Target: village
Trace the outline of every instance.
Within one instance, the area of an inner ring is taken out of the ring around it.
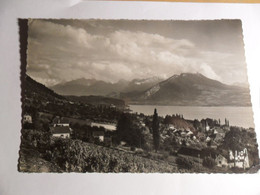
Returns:
[[[218,148],[223,144],[226,133],[230,131],[229,123],[226,119],[224,125],[219,124],[220,121],[209,119],[189,121],[184,119],[183,116],[178,114],[161,118],[162,122],[160,124],[160,151],[156,154],[153,152],[151,128],[152,116],[146,116],[142,114],[134,113],[129,113],[129,108],[125,113],[135,116],[134,122],[137,128],[141,129],[143,138],[139,145],[131,145],[124,141],[116,142],[117,123],[99,122],[93,121],[89,119],[75,119],[68,117],[55,116],[50,123],[48,128],[52,139],[78,139],[106,147],[112,148],[132,154],[148,157],[144,153],[154,154],[153,156],[148,158],[164,160],[169,163],[176,164],[176,157],[185,157],[196,159],[198,163],[202,166],[205,159],[209,158],[214,160],[214,165],[204,165],[210,168],[217,167],[225,169],[238,168],[242,170],[245,170],[249,168],[251,164],[247,148],[246,147],[239,150],[223,150],[219,153]],[[23,118],[23,124],[32,124],[33,120],[31,115],[25,114]],[[111,108],[115,109],[113,104]],[[39,115],[44,117],[44,114]]]
[[[27,172],[41,170],[44,163],[47,172],[146,172],[207,172],[218,172],[222,173],[231,172],[246,172],[255,165],[259,164],[256,136],[253,128],[230,126],[228,118],[224,120],[207,118],[199,120],[197,119],[191,120],[179,113],[163,116],[156,112],[152,115],[146,115],[142,113],[134,113],[124,101],[111,98],[97,97],[68,97],[59,95],[27,76],[23,108],[23,114],[19,166],[19,170]]]

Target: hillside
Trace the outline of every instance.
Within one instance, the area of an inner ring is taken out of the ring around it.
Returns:
[[[46,113],[50,114],[54,116],[60,116],[79,119],[79,118],[88,119],[105,122],[112,121],[116,121],[121,113],[120,109],[123,109],[125,105],[124,101],[119,99],[103,97],[101,96],[79,97],[73,96],[70,97],[58,95],[50,89],[39,83],[28,76],[27,75],[23,83],[23,111],[32,115],[38,112]],[[108,105],[99,110],[98,105]],[[119,109],[110,109],[110,106],[118,108]]]
[[[24,87],[25,96],[28,98],[28,97],[33,98],[33,97],[40,100],[44,99],[45,100],[52,100],[56,98],[57,99],[63,100],[66,99],[62,96],[56,93],[52,90],[48,88],[42,84],[37,82],[30,77],[31,76],[26,75],[22,86]],[[37,97],[37,98],[35,97],[36,95]]]
[[[87,104],[96,105],[109,105],[107,106],[115,105],[117,107],[123,107],[125,106],[125,102],[123,100],[114,98],[99,96],[66,96],[66,98],[70,100],[79,102]]]
[[[58,164],[60,168],[64,171],[75,172],[102,172],[100,173],[115,172],[147,173],[156,172],[177,172],[177,166],[171,165],[166,162],[157,161],[135,155],[131,153],[112,148],[108,148],[80,141],[81,140],[58,140],[50,147],[53,148],[52,153],[54,157],[52,160],[53,163]]]

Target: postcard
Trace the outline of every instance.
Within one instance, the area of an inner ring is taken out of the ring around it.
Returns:
[[[22,21],[26,25],[25,56],[22,66],[22,124],[18,171],[23,172],[61,172],[132,173],[249,173],[259,163],[259,159],[247,73],[241,20],[114,20],[92,19],[30,19]]]

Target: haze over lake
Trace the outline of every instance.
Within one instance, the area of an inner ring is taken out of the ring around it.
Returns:
[[[134,112],[142,113],[148,115],[152,115],[154,111],[154,108],[156,108],[158,112],[158,115],[163,116],[175,114],[182,114],[185,119],[189,119],[193,120],[196,119],[200,120],[204,118],[220,119],[221,120],[221,124],[224,124],[225,118],[229,119],[230,125],[236,126],[240,126],[246,128],[250,127],[254,127],[254,125],[252,107],[208,107],[186,106],[176,106],[142,105],[130,105],[130,109]]]

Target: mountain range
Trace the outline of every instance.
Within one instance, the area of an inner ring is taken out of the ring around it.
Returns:
[[[153,77],[145,79],[135,79],[131,81],[120,80],[116,83],[110,83],[103,81],[92,79],[80,79],[56,85],[51,87],[52,90],[61,95],[87,96],[94,95],[118,98],[123,99],[129,104],[146,104],[169,105],[194,106],[251,106],[250,92],[248,87],[244,87],[229,85],[220,82],[212,79],[210,79],[199,73],[181,73],[183,74],[173,76],[165,80],[157,77]]]
[[[116,83],[105,82],[105,81],[93,79],[87,79],[83,78],[55,85],[51,87],[50,88],[60,95],[65,95],[84,96],[93,95],[100,96],[119,97],[120,93],[138,92],[143,91],[151,87],[161,81],[163,80],[157,77],[150,77],[152,78],[140,79],[135,79],[131,81],[121,80],[120,80]]]

